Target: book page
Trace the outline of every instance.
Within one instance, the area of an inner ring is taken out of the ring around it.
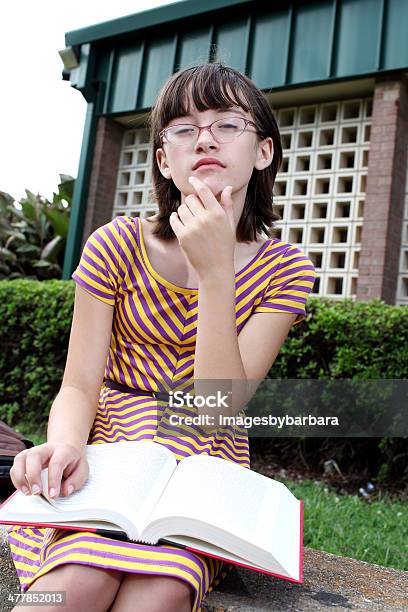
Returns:
[[[179,544],[183,546],[194,548],[204,554],[214,555],[230,561],[248,565],[248,561],[245,557],[241,557],[219,547],[213,545],[206,542],[190,536],[171,536],[171,539],[167,541],[172,544]],[[257,566],[256,564],[251,564],[251,568],[266,569],[261,566]],[[277,566],[276,571],[279,571],[279,566]]]
[[[280,507],[275,528],[265,531],[263,547],[267,550],[273,550],[276,557],[288,575],[299,578],[299,557],[293,553],[298,547],[301,538],[300,517],[300,501],[296,499],[296,503],[292,503],[289,490],[282,495]],[[293,526],[286,532],[280,527],[286,524]]]
[[[49,526],[62,527],[71,526],[86,531],[93,528],[102,530],[108,534],[125,533],[133,540],[138,541],[138,533],[133,523],[121,514],[99,509],[94,511],[90,508],[73,510],[68,514],[62,511],[56,510],[54,505],[50,505],[43,495],[30,495],[26,496],[20,491],[16,491],[0,509],[0,524],[16,525],[21,524],[29,526]],[[93,520],[93,515],[98,515],[100,520]],[[103,518],[106,512],[110,517]]]
[[[122,514],[133,522],[139,532],[161,494],[177,464],[174,455],[162,445],[149,441],[122,441],[115,443],[90,444],[86,446],[86,454],[90,470],[88,479],[81,489],[67,497],[57,497],[52,505],[57,511],[68,512],[89,509],[101,509]],[[48,490],[47,485],[48,469],[42,470],[43,490]],[[92,519],[99,519],[94,511]]]
[[[172,517],[183,517],[209,524],[208,534],[211,535],[212,527],[224,531],[229,541],[231,535],[244,540],[254,546],[264,548],[265,530],[272,530],[277,521],[283,488],[297,504],[296,498],[289,492],[283,484],[229,461],[206,455],[194,455],[182,460],[178,466],[151,516],[150,523]],[[180,530],[177,535],[184,535]]]

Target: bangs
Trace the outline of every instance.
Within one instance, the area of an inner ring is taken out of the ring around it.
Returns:
[[[161,128],[165,126],[173,119],[189,115],[191,111],[191,99],[199,112],[214,109],[227,110],[234,106],[240,106],[244,111],[249,112],[250,108],[254,106],[251,102],[251,90],[235,74],[226,68],[222,70],[211,64],[197,71],[197,67],[185,71],[180,76],[169,83],[162,100],[161,106],[156,121]]]

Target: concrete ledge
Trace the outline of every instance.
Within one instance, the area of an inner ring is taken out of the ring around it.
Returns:
[[[276,612],[318,611],[333,608],[340,610],[371,610],[407,611],[408,607],[408,572],[391,569],[312,549],[304,548],[304,584],[299,585],[240,568],[235,566],[228,577],[222,582],[216,590],[208,594],[203,603],[203,611],[212,612],[250,612],[272,610]],[[13,607],[7,600],[7,592],[19,592],[19,585],[8,547],[6,531],[0,527],[0,612],[9,612]]]
[[[271,610],[282,612],[291,611],[295,612],[327,610],[334,607],[338,610],[377,610],[404,611],[408,610],[408,572],[388,568],[308,548],[304,548],[304,577],[303,584],[299,585],[261,574],[235,566],[230,575],[221,583],[216,591],[209,593],[203,603],[203,610],[210,612],[229,612],[235,611],[246,612]]]

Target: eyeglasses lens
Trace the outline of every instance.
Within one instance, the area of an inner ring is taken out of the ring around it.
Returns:
[[[242,118],[234,117],[215,121],[211,126],[211,131],[218,143],[224,143],[232,141],[244,131],[245,127],[245,120]],[[191,142],[195,142],[198,136],[199,128],[191,124],[180,124],[169,127],[166,132],[167,139],[174,144],[187,144]]]

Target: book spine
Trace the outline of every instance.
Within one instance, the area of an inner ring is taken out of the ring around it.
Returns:
[[[122,541],[127,541],[131,542],[132,541],[124,532],[120,532],[112,530],[104,529],[97,529],[99,528],[95,529],[95,533],[98,535],[104,536]],[[86,530],[90,530],[87,526]]]
[[[120,532],[104,529],[96,529],[95,532],[96,534],[104,536],[122,541],[134,542],[134,540],[131,540],[124,532]],[[187,546],[178,543],[176,544],[173,542],[164,538],[158,540],[157,544],[153,544],[145,542],[142,543],[145,545],[149,545],[154,546],[162,544],[167,545],[175,546],[179,548],[187,550],[188,548]]]

